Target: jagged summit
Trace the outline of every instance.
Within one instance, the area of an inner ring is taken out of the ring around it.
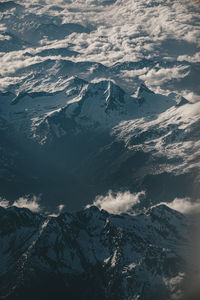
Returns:
[[[101,81],[94,83],[88,83],[88,85],[83,95],[83,100],[81,101],[91,101],[90,106],[94,105],[95,106],[98,102],[100,103],[100,107],[104,108],[107,113],[110,110],[115,110],[119,109],[119,106],[124,104],[125,100],[124,102],[125,93],[121,88],[111,81],[103,80],[105,81]]]
[[[15,126],[16,129],[21,130],[28,136],[36,137],[35,140],[47,142],[49,136],[64,136],[68,131],[70,123],[70,131],[79,132],[84,128],[90,128],[90,130],[105,130],[110,129],[123,121],[131,120],[151,115],[156,115],[165,111],[174,105],[178,106],[183,105],[188,102],[182,98],[177,103],[175,93],[168,96],[157,94],[150,90],[143,84],[138,88],[137,99],[126,94],[124,90],[111,80],[101,80],[97,82],[89,82],[76,76],[66,76],[60,87],[55,85],[48,91],[21,91],[16,96],[11,93],[0,93],[0,108],[6,120]]]
[[[124,99],[125,93],[121,88],[116,85],[111,81],[110,82],[109,80],[108,85],[106,92],[107,95],[106,100],[106,111],[117,109],[118,109],[118,106],[123,104],[124,103]]]

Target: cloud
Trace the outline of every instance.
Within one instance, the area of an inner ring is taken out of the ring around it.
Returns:
[[[149,68],[145,67],[141,69],[127,70],[123,70],[121,71],[122,77],[128,77],[132,78],[138,76],[140,76],[146,74],[149,70]]]
[[[21,197],[12,204],[12,206],[15,206],[19,208],[27,208],[32,211],[34,212],[38,212],[42,210],[41,209],[39,202],[40,199],[36,196],[35,195],[32,197]]]
[[[59,212],[60,214],[63,210],[65,206],[64,204],[60,204],[58,207]]]
[[[62,212],[65,207],[65,205],[63,204],[61,204],[57,206],[57,212],[49,214],[47,214],[51,217],[58,217]]]
[[[129,191],[114,193],[110,190],[107,195],[103,196],[97,196],[95,200],[92,204],[89,204],[85,207],[88,208],[93,205],[98,207],[100,209],[104,209],[110,213],[117,214],[127,213],[131,215],[141,213],[143,209],[138,208],[138,204],[140,204],[145,197],[145,192],[143,191],[136,193],[130,193]],[[155,205],[156,206],[163,204],[174,210],[176,210],[184,214],[194,214],[200,213],[200,200],[196,202],[192,202],[191,198],[176,198],[171,202],[161,202]]]
[[[7,200],[0,197],[0,207],[7,208],[9,207],[9,201],[7,201]]]
[[[9,201],[3,198],[0,198],[0,206],[6,208],[13,206],[15,206],[19,208],[27,208],[32,211],[35,212],[40,212],[41,210],[40,203],[40,197],[33,195],[34,196],[26,195],[28,196],[21,197],[15,201],[14,201],[11,205]],[[62,209],[62,208],[63,207],[59,208]]]
[[[136,87],[136,82],[142,80],[155,85],[165,84],[172,79],[182,80],[187,74],[187,69],[184,69],[186,62],[194,63],[199,61],[199,51],[198,47],[199,35],[199,29],[197,25],[200,15],[198,11],[196,2],[181,1],[137,1],[127,0],[109,1],[110,5],[104,4],[108,1],[87,1],[83,0],[69,1],[56,1],[50,0],[39,1],[34,1],[24,0],[23,14],[11,13],[2,19],[0,30],[1,34],[5,32],[25,41],[28,36],[30,38],[29,32],[34,32],[41,20],[51,28],[52,24],[60,26],[62,24],[73,23],[82,25],[89,29],[88,32],[75,32],[65,37],[54,34],[46,28],[46,35],[41,35],[33,46],[29,43],[27,47],[21,42],[21,50],[13,51],[13,46],[7,47],[4,53],[0,54],[1,76],[2,74],[0,90],[5,90],[3,76],[11,76],[22,69],[50,59],[54,60],[69,59],[75,62],[91,61],[98,62],[109,66],[117,63],[130,62],[138,62],[145,58],[156,61],[163,60],[167,57],[171,64],[177,60],[183,64],[183,71],[180,67],[168,68],[156,69],[151,70],[152,66],[141,65],[141,69],[136,70],[131,66],[126,70],[109,74],[112,79],[118,78],[118,84],[129,92],[134,94]],[[77,52],[75,56],[67,56],[67,50],[61,55],[49,55],[45,57],[40,56],[41,51],[61,48]],[[25,88],[30,89],[30,79]],[[5,86],[9,86],[9,82],[5,82]],[[170,85],[171,90],[177,88]],[[84,79],[88,79],[87,74]],[[42,71],[38,69],[38,73]],[[94,76],[98,76],[97,72]]]
[[[26,196],[21,197],[15,201],[14,201],[11,205],[9,201],[5,199],[0,197],[0,207],[7,208],[14,206],[20,208],[26,208],[34,212],[43,212],[43,213],[53,217],[56,217],[60,215],[66,206],[63,204],[58,205],[55,213],[51,213],[51,214],[43,209],[40,204],[40,196],[33,195],[33,196],[28,195]]]
[[[171,208],[172,209],[176,210],[184,214],[193,214],[200,213],[200,201],[196,202],[191,202],[193,201],[189,198],[175,198],[172,202],[168,203],[164,202],[161,204],[164,204]]]
[[[147,82],[148,84],[153,85],[160,85],[172,79],[180,79],[186,77],[189,73],[191,71],[189,71],[187,66],[176,66],[178,67],[166,68],[161,68],[159,69],[160,70],[152,69],[148,72],[145,74],[139,76],[140,79]]]
[[[180,61],[187,61],[193,63],[200,62],[200,52],[196,52],[193,56],[187,55],[181,55],[177,57],[177,60]]]
[[[145,192],[143,191],[136,193],[133,194],[128,191],[124,192],[119,192],[115,194],[111,191],[110,190],[106,196],[97,196],[95,200],[92,205],[94,205],[98,207],[99,209],[103,209],[109,212],[110,213],[116,214],[129,213],[134,213],[133,210],[134,206],[135,206],[140,203],[141,199],[143,199],[145,195]],[[89,208],[91,205],[87,205],[86,208]]]
[[[54,24],[77,23],[92,29],[91,33],[81,33],[75,32],[63,39],[62,44],[71,44],[73,49],[81,54],[75,60],[82,61],[92,61],[101,62],[109,65],[121,61],[132,61],[144,57],[163,57],[165,51],[159,47],[161,42],[168,39],[181,40],[196,44],[199,39],[199,30],[195,23],[194,18],[200,19],[195,8],[192,9],[188,1],[183,1],[180,5],[179,1],[167,1],[167,6],[165,1],[154,2],[125,0],[111,1],[112,5],[104,5],[105,1],[77,1],[57,1],[56,6],[59,10],[49,4],[56,4],[52,1],[40,2],[37,7],[32,7],[32,1],[25,1],[26,3],[24,10],[25,20],[31,13],[31,25],[24,23],[24,18],[10,14],[7,18],[4,18],[4,23],[2,28],[7,27],[10,31],[15,30],[14,34],[18,34],[26,36],[26,30],[37,25],[45,15],[45,23]],[[43,45],[52,48],[56,46],[57,40],[51,41],[44,37],[42,40]],[[187,50],[179,55],[188,55]],[[14,22],[16,29],[11,28]],[[17,31],[18,26],[20,30]]]
[[[81,60],[95,60],[107,64],[111,64],[117,61],[132,61],[140,57],[151,57],[158,56],[163,57],[164,53],[163,48],[159,48],[160,43],[168,38],[176,40],[183,40],[196,43],[199,32],[191,22],[195,12],[188,7],[188,2],[181,5],[176,0],[174,4],[169,2],[166,5],[160,1],[156,7],[151,2],[141,1],[133,1],[117,1],[112,7],[112,9],[99,6],[99,2],[92,2],[93,13],[89,10],[84,9],[84,3],[81,1],[82,6],[79,11],[81,15],[75,9],[76,17],[71,10],[63,17],[69,20],[70,18],[76,21],[81,20],[84,22],[86,17],[89,23],[94,24],[97,29],[92,31],[89,35],[85,34],[74,33],[67,38],[73,42],[75,50],[81,53]],[[75,8],[76,4],[72,3],[71,7]],[[87,6],[91,7],[91,3],[87,2]]]

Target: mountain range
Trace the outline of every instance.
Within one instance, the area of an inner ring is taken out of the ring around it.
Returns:
[[[199,198],[200,166],[200,87],[199,82],[200,66],[199,1],[115,0],[40,0],[4,1],[0,2],[0,299],[13,300],[39,299],[101,300],[199,300],[200,267],[199,262],[199,222],[200,202]]]
[[[24,194],[41,194],[49,208],[56,197],[61,201],[65,201],[69,198],[74,198],[73,203],[69,201],[70,209],[75,209],[86,204],[99,194],[104,194],[110,189],[114,191],[121,190],[129,190],[133,192],[147,191],[147,197],[156,203],[162,199],[169,202],[176,197],[197,197],[198,180],[199,152],[199,143],[198,134],[200,121],[199,116],[199,103],[191,103],[183,97],[174,93],[164,95],[153,92],[142,83],[134,96],[127,93],[120,87],[110,80],[91,82],[75,77],[66,77],[62,84],[62,88],[56,91],[21,92],[17,94],[13,92],[1,92],[0,107],[2,118],[1,134],[2,138],[2,196],[12,201]],[[71,189],[74,182],[78,189]],[[51,182],[53,192],[47,182]],[[54,202],[54,207],[60,203]],[[12,184],[12,193],[9,192]],[[15,151],[11,153],[14,146]],[[190,184],[184,185],[186,181]]]
[[[12,207],[7,209],[1,208],[0,231],[1,246],[0,259],[1,266],[0,279],[0,294],[2,299],[33,299],[37,298],[52,299],[56,297],[66,300],[66,296],[72,299],[126,299],[152,299],[156,297],[164,299],[171,299],[182,292],[185,273],[183,262],[185,258],[183,249],[187,249],[187,243],[188,225],[184,216],[164,205],[160,205],[150,209],[144,213],[134,216],[124,214],[119,216],[110,214],[93,206],[87,209],[73,214],[65,213],[57,217],[43,216],[22,208]]]

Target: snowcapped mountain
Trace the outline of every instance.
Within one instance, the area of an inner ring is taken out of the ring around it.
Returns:
[[[74,178],[81,190],[86,190],[84,199],[92,198],[111,189],[116,190],[120,188],[131,190],[135,192],[147,189],[150,197],[156,204],[161,198],[173,200],[173,197],[191,196],[191,191],[197,197],[198,180],[193,180],[198,173],[199,161],[199,140],[198,136],[199,120],[199,103],[191,103],[183,97],[170,92],[168,96],[156,93],[143,84],[139,87],[135,96],[129,94],[111,80],[104,80],[96,82],[89,82],[77,77],[63,76],[51,81],[51,76],[47,79],[45,91],[45,83],[43,84],[44,90],[16,93],[17,86],[8,92],[0,92],[0,108],[3,124],[7,124],[2,131],[2,135],[7,135],[7,141],[2,148],[2,153],[9,152],[4,156],[12,167],[3,168],[14,180],[27,181],[28,193],[33,193],[36,185],[52,175],[53,188],[60,191],[61,182],[58,178]],[[187,191],[179,188],[180,182],[191,182]],[[38,77],[34,76],[35,84],[40,84],[42,71],[37,70]],[[156,180],[161,180],[162,191],[156,191]],[[170,196],[166,194],[169,186],[173,183],[174,187]],[[24,84],[32,83],[32,77],[24,77]],[[25,175],[26,169],[31,169],[30,178]],[[76,198],[79,203],[80,195],[73,196],[73,191],[68,195]],[[15,155],[11,154],[9,145],[15,148]],[[3,191],[10,185],[7,181],[2,186]],[[39,188],[39,193],[46,194],[45,188]],[[64,190],[66,194],[70,193],[67,184]],[[57,172],[58,182],[55,182],[54,172]],[[56,70],[57,74],[63,67],[63,63]],[[61,198],[66,197],[61,188]],[[43,166],[43,172],[39,171],[39,166]],[[52,62],[49,67],[56,68]],[[21,169],[20,164],[28,166]],[[37,161],[41,162],[37,169]],[[32,160],[27,160],[30,155]],[[125,176],[120,176],[122,171]],[[5,165],[3,159],[1,165]],[[7,191],[4,196],[8,197]]]
[[[137,98],[132,97],[111,81],[100,81],[96,83],[90,83],[76,77],[71,77],[66,80],[64,89],[53,92],[21,92],[16,96],[10,92],[1,93],[0,102],[0,107],[2,115],[6,121],[10,122],[16,129],[24,131],[26,136],[32,136],[41,139],[41,143],[49,142],[45,136],[40,137],[40,127],[43,131],[46,126],[47,137],[50,131],[58,137],[67,133],[72,130],[76,133],[80,128],[99,129],[101,130],[110,129],[122,121],[144,118],[148,115],[155,115],[164,111],[172,106],[177,105],[176,99],[177,95],[173,94],[167,96],[156,94],[150,90],[143,84],[139,88],[137,94]],[[183,98],[178,105],[186,104],[187,100]],[[65,125],[69,123],[71,126]]]
[[[200,148],[200,87],[199,83],[200,63],[200,10],[199,1],[113,0],[36,0],[12,1],[0,0],[0,7],[0,299],[15,300],[37,299],[102,300],[192,300],[193,290],[198,293],[195,300],[199,300],[199,228],[191,229],[199,216]],[[33,214],[27,207],[38,212]]]
[[[144,213],[136,216],[126,215],[112,215],[93,206],[85,210],[72,214],[66,213],[56,217],[46,217],[32,213],[28,210],[14,207],[0,210],[1,217],[0,236],[1,241],[0,258],[1,271],[0,276],[0,294],[2,298],[7,299],[32,299],[41,295],[45,298],[52,299],[56,295],[61,299],[65,299],[67,294],[72,299],[87,299],[91,297],[95,299],[151,299],[156,296],[165,299],[170,299],[174,296],[182,293],[185,268],[183,262],[184,256],[180,253],[180,248],[187,247],[187,241],[185,237],[188,229],[185,217],[163,205],[149,209]],[[78,285],[81,289],[74,288]],[[47,282],[52,283],[47,286]]]

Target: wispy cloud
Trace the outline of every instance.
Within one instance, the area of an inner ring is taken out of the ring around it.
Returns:
[[[13,206],[15,206],[19,208],[27,208],[32,211],[35,212],[40,212],[41,210],[40,201],[40,197],[34,195],[32,196],[26,195],[28,196],[21,197],[15,201],[11,204],[8,200],[0,198],[0,206],[6,208]]]
[[[100,209],[104,209],[110,213],[117,214],[127,213],[132,215],[144,212],[144,208],[142,208],[142,202],[146,196],[144,191],[137,193],[131,193],[129,191],[114,193],[110,190],[105,196],[101,195],[97,196],[92,204],[88,204],[85,208],[88,208],[92,206],[96,206]],[[191,198],[185,198],[176,198],[171,202],[160,202],[153,206],[157,206],[163,204],[174,210],[176,210],[183,214],[200,214],[200,200],[193,202]]]
[[[172,79],[180,79],[186,77],[189,73],[191,71],[189,71],[187,66],[176,66],[178,67],[166,68],[161,68],[159,69],[160,70],[152,69],[148,72],[145,74],[139,76],[140,79],[147,82],[148,84],[153,85],[160,85]]]
[[[42,213],[49,216],[56,217],[60,215],[63,211],[65,207],[65,205],[63,204],[58,205],[57,207],[51,214],[47,211],[45,209],[42,205],[41,207],[41,201],[40,196],[32,195],[27,195],[19,198],[15,201],[12,203],[5,199],[0,197],[0,207],[7,208],[14,206],[20,208],[26,208],[32,211],[33,212]]]
[[[21,208],[27,208],[32,211],[34,212],[38,212],[42,210],[41,209],[39,202],[40,198],[34,195],[33,197],[21,197],[17,200],[14,202],[12,206],[15,206]]]
[[[172,209],[176,210],[184,214],[193,214],[200,213],[200,201],[194,202],[193,203],[191,198],[175,198],[173,201],[168,203],[164,202],[161,204],[164,204],[171,208]]]
[[[56,211],[54,213],[50,213],[49,216],[53,217],[57,217],[61,214],[65,207],[65,205],[64,204],[60,204],[59,206],[58,204]]]
[[[1,198],[0,199],[0,207],[6,208],[9,207],[9,201],[5,200],[7,199]]]
[[[145,192],[143,191],[136,193],[133,194],[128,191],[124,192],[122,192],[114,193],[110,190],[106,196],[97,196],[95,200],[92,205],[97,206],[99,209],[103,209],[109,212],[110,213],[116,214],[127,213],[134,213],[134,209],[133,211],[134,206],[140,203],[141,199],[143,199],[145,195]],[[91,205],[87,205],[86,208],[89,208]]]

